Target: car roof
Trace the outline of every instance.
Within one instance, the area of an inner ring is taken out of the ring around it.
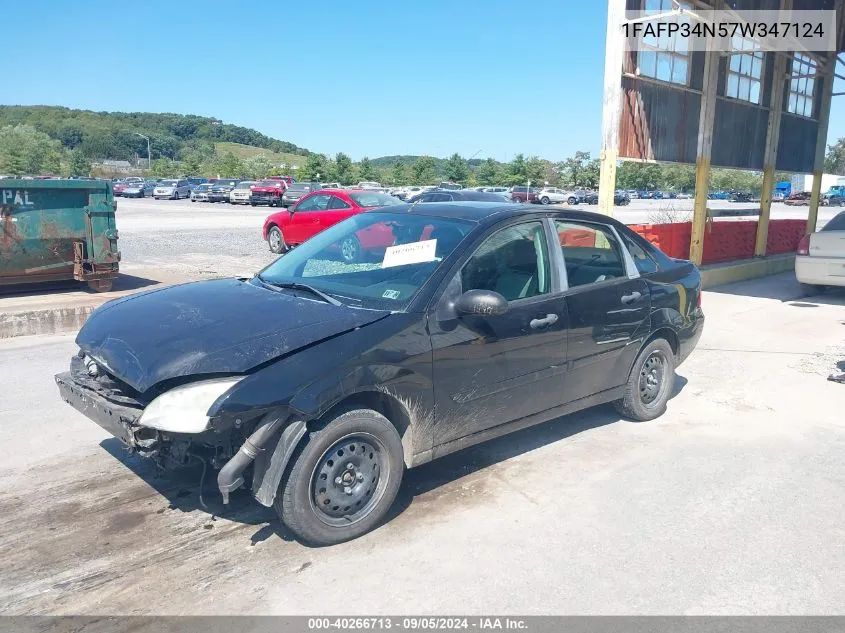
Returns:
[[[506,217],[529,216],[554,216],[570,220],[592,222],[600,222],[617,226],[624,226],[619,222],[605,214],[589,211],[574,210],[570,208],[557,208],[526,204],[502,202],[454,201],[452,202],[396,205],[373,209],[367,213],[407,213],[415,215],[463,220],[481,224],[488,224]]]

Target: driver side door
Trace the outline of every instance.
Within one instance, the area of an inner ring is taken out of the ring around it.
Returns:
[[[290,244],[299,244],[305,241],[322,230],[321,217],[325,211],[331,197],[329,194],[310,194],[288,210],[292,213],[289,223],[285,229],[285,240]]]
[[[551,247],[546,223],[540,220],[518,222],[494,231],[474,251],[454,276],[429,315],[428,321],[433,351],[433,371],[436,408],[433,441],[436,455],[436,446],[562,405],[566,365],[566,346],[569,319],[565,297],[561,291],[556,262],[550,255]],[[492,316],[457,316],[449,307],[462,293],[472,289],[489,290],[499,293],[508,300],[508,309],[504,314]]]

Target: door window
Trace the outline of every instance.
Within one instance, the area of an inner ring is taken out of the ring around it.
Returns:
[[[658,264],[647,252],[643,247],[638,244],[631,238],[623,234],[622,238],[633,260],[638,271],[643,275],[657,272],[658,268]]]
[[[331,196],[325,209],[334,210],[349,209],[350,205],[346,202],[340,198],[336,196]]]
[[[529,222],[505,228],[492,235],[480,246],[466,263],[461,271],[463,291],[474,289],[495,291],[504,296],[508,302],[549,293],[550,284],[550,266],[544,230],[541,222]]]
[[[594,224],[585,224],[559,220],[554,220],[565,262],[569,287],[585,286],[627,276],[622,249],[614,233],[609,228]]]
[[[331,196],[327,194],[316,194],[304,200],[298,205],[296,207],[295,211],[321,211],[326,209]]]

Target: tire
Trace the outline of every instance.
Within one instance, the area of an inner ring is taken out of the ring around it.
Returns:
[[[319,430],[312,431],[293,459],[289,472],[280,485],[273,505],[283,523],[301,540],[314,545],[332,545],[356,538],[374,529],[383,519],[394,501],[402,479],[404,467],[401,439],[395,427],[384,416],[370,409],[352,409],[343,411]]]
[[[341,241],[340,248],[341,257],[345,263],[355,263],[360,260],[361,252],[361,245],[357,238],[353,236],[350,236]]]
[[[255,202],[250,201],[250,205],[253,207],[257,206]]]
[[[283,254],[289,250],[289,248],[285,241],[282,231],[276,226],[272,226],[268,232],[268,245],[271,252],[278,254]]]
[[[570,206],[574,206],[577,202],[577,199],[574,197],[569,197],[567,201],[567,202]]]
[[[802,296],[807,297],[819,294],[821,294],[826,290],[825,286],[813,284],[800,283],[801,290]]]
[[[648,421],[656,418],[664,413],[674,383],[675,356],[669,343],[664,338],[658,338],[649,342],[638,355],[624,388],[624,397],[613,404],[622,416],[635,421]]]
[[[550,203],[550,199],[546,196],[543,196],[540,201],[542,205],[547,205]]]

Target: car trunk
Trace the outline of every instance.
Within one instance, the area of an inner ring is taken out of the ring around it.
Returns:
[[[815,233],[810,236],[809,254],[814,257],[839,258],[845,259],[845,231],[834,230],[836,231],[822,231]]]

